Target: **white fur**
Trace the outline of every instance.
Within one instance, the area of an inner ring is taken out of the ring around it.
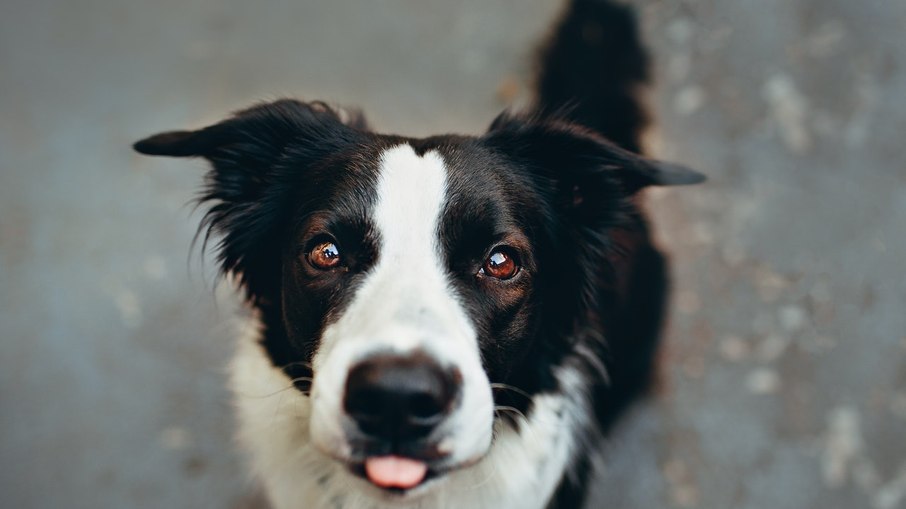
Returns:
[[[274,367],[258,341],[257,324],[253,324],[241,339],[231,367],[231,380],[239,421],[239,440],[251,457],[254,475],[264,484],[274,509],[540,509],[544,507],[581,444],[575,442],[580,430],[587,425],[583,401],[585,388],[582,373],[571,367],[561,368],[557,375],[563,387],[558,395],[539,395],[534,398],[534,407],[527,420],[520,418],[520,432],[498,420],[496,427],[496,437],[487,455],[478,464],[455,471],[405,498],[389,497],[365,481],[350,474],[337,462],[325,456],[313,447],[309,434],[311,400],[295,389],[286,374]],[[320,485],[319,479],[325,476],[327,481]]]

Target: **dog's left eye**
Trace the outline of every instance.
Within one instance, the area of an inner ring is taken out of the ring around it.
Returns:
[[[330,241],[324,241],[319,243],[309,252],[307,257],[310,264],[315,267],[322,270],[328,270],[339,266],[341,262],[340,252],[336,244]]]
[[[506,248],[496,248],[487,258],[479,272],[497,279],[504,280],[510,279],[514,277],[518,274],[520,267],[516,260],[515,256]]]

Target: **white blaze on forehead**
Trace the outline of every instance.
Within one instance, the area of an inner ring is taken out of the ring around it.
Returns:
[[[400,352],[421,348],[445,358],[444,351],[457,343],[459,348],[475,345],[474,333],[462,306],[450,285],[439,238],[440,225],[446,196],[447,172],[443,159],[434,151],[418,156],[410,145],[402,145],[386,150],[381,159],[373,221],[380,238],[376,263],[355,298],[356,304],[363,305],[354,316],[358,328],[379,342]]]
[[[377,201],[374,213],[374,219],[381,236],[380,265],[410,261],[440,261],[441,255],[438,239],[438,227],[446,192],[446,169],[442,158],[435,152],[427,152],[420,158],[409,145],[402,145],[385,151],[381,161],[381,170],[377,190]],[[434,267],[438,271],[442,271],[442,267]]]
[[[337,334],[347,345],[351,338],[367,336],[371,346],[379,345],[402,353],[414,349],[434,346],[444,349],[450,341],[461,343],[474,340],[474,333],[460,302],[450,286],[439,238],[439,227],[445,201],[447,176],[444,161],[435,151],[418,156],[410,145],[401,145],[387,150],[381,155],[375,205],[371,218],[379,238],[376,263],[368,272],[349,305],[335,325],[326,328],[324,341],[330,343]]]
[[[410,145],[402,145],[386,150],[381,156],[375,203],[371,218],[379,238],[376,263],[366,274],[351,303],[336,323],[325,330],[324,347],[330,349],[335,338],[348,345],[352,338],[368,336],[368,342],[359,353],[365,354],[379,346],[402,353],[418,348],[445,349],[458,342],[461,349],[467,341],[474,343],[474,333],[462,306],[450,285],[439,238],[439,227],[445,201],[447,176],[444,161],[435,151],[418,156]],[[433,353],[443,355],[439,350]]]

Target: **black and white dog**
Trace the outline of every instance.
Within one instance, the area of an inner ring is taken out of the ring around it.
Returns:
[[[212,203],[201,228],[223,238],[218,250],[223,271],[236,277],[258,318],[242,340],[231,369],[242,443],[249,449],[255,471],[275,508],[574,508],[583,504],[592,451],[619,415],[647,389],[666,300],[665,259],[652,244],[637,197],[646,186],[696,183],[702,178],[694,171],[639,156],[639,135],[647,120],[636,93],[647,80],[647,57],[638,40],[633,12],[607,0],[574,0],[542,56],[536,105],[528,115],[501,115],[481,137],[443,135],[420,139],[373,133],[361,118],[322,104],[284,100],[255,106],[202,130],[163,133],[138,142],[135,150],[152,155],[203,157],[211,162],[204,199]]]

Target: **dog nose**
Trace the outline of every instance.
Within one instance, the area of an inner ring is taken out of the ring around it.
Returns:
[[[454,370],[446,370],[425,355],[407,356],[383,356],[371,358],[356,365],[351,369],[346,383],[344,409],[355,421],[362,432],[375,437],[396,443],[411,441],[427,436],[452,408],[458,392],[460,382]]]

